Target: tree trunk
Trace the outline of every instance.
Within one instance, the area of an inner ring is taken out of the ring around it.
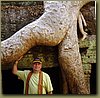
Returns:
[[[85,81],[83,69],[82,67],[84,66],[82,66],[81,57],[79,51],[78,39],[77,34],[77,18],[75,22],[74,20],[73,26],[71,26],[71,27],[68,32],[68,33],[65,37],[63,41],[60,43],[59,48],[59,59],[60,65],[62,69],[65,74],[64,74],[66,78],[66,80],[68,84],[70,91],[74,94],[89,94],[89,90],[88,92],[87,87]]]
[[[12,62],[16,60],[22,55],[23,55],[31,48],[36,45],[47,45],[54,46],[60,43],[64,37],[67,32],[67,30],[71,27],[74,20],[74,17],[77,17],[78,13],[74,14],[75,10],[76,11],[78,12],[83,5],[89,1],[86,1],[53,1],[45,1],[44,3],[45,11],[43,15],[37,20],[27,25],[14,34],[14,35],[7,39],[1,42],[1,60],[2,64],[6,64]]]
[[[54,46],[59,44],[60,42],[59,49],[59,61],[62,69],[63,69],[65,76],[64,76],[69,87],[71,92],[76,94],[88,94],[87,88],[85,82],[84,75],[82,67],[81,58],[80,56],[78,43],[77,32],[76,25],[77,27],[77,19],[80,8],[88,2],[90,2],[86,0],[82,1],[45,1],[44,3],[45,11],[43,15],[40,18],[33,22],[27,25],[15,33],[14,35],[7,39],[1,42],[1,63],[6,65],[8,63],[13,62],[18,59],[21,55],[23,55],[31,48],[36,45],[43,45]]]

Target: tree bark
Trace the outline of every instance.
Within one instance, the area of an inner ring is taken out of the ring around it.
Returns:
[[[1,60],[2,64],[4,64],[12,62],[16,60],[22,55],[23,55],[31,48],[36,45],[47,45],[54,46],[59,44],[62,40],[70,27],[71,27],[74,20],[74,17],[77,17],[78,13],[74,14],[74,12],[79,10],[84,4],[88,2],[88,1],[55,1],[45,1],[44,3],[45,11],[43,15],[37,20],[27,25],[15,33],[14,35],[7,39],[1,42]]]
[[[65,37],[63,41],[60,43],[59,48],[59,59],[60,65],[62,69],[65,74],[66,79],[67,77],[66,81],[68,84],[70,91],[74,94],[89,94],[88,88],[87,88],[84,76],[84,72],[82,67],[84,66],[82,66],[81,57],[79,51],[78,39],[77,34],[77,18],[75,22],[74,20],[73,26],[69,29],[68,33]]]

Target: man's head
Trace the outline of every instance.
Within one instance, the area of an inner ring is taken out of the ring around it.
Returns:
[[[33,63],[33,65],[32,66],[34,71],[40,71],[42,67],[42,62],[40,58],[34,58]]]

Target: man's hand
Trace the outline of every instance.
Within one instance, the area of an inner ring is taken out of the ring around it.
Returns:
[[[47,93],[49,94],[53,94],[51,90],[50,92]]]
[[[22,55],[17,61],[20,61],[23,57]]]

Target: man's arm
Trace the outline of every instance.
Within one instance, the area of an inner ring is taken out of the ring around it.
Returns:
[[[53,94],[53,88],[50,77],[47,73],[46,78],[46,84],[47,82],[46,88],[47,94]]]
[[[16,74],[18,69],[17,68],[18,62],[17,60],[13,66],[13,68],[12,73],[15,74]]]
[[[15,74],[16,74],[18,70],[17,67],[18,63],[21,59],[23,56],[21,56],[15,63],[13,66],[12,73]]]

